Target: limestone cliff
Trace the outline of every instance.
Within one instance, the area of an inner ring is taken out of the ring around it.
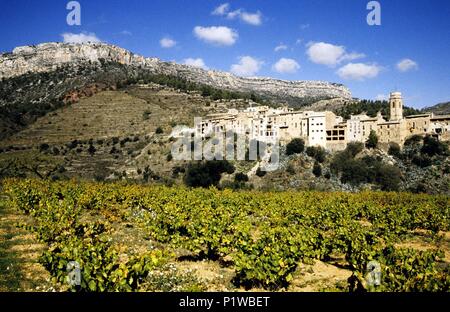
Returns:
[[[116,46],[99,43],[71,44],[57,43],[45,43],[35,46],[28,46],[15,48],[12,53],[5,53],[0,56],[0,79],[6,79],[19,76],[30,72],[37,73],[56,71],[60,66],[75,65],[88,62],[93,63],[99,63],[103,60],[146,70],[156,74],[175,75],[199,83],[209,85],[215,88],[220,88],[242,92],[251,92],[275,100],[289,102],[296,99],[308,98],[317,99],[338,98],[351,99],[351,93],[348,88],[340,84],[318,81],[289,81],[266,78],[248,78],[238,77],[226,72],[207,70],[169,62],[164,62],[156,58],[146,58]]]

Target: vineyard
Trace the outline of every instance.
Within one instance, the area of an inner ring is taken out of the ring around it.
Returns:
[[[288,290],[299,264],[319,262],[338,264],[352,273],[345,284],[336,285],[332,290],[347,291],[450,291],[450,285],[450,200],[449,196],[377,192],[345,193],[303,192],[269,192],[176,188],[122,184],[81,183],[73,181],[57,182],[30,180],[5,180],[1,186],[8,199],[8,205],[27,216],[29,221],[16,225],[33,233],[47,247],[38,260],[52,276],[55,285],[65,285],[64,290],[81,291],[162,291],[170,290],[205,291],[205,286],[190,275],[169,275],[170,267],[183,261],[182,252],[192,259],[213,261],[233,270],[233,284],[236,290],[263,289],[273,291]],[[142,234],[152,244],[151,248],[129,248],[114,235],[120,227]],[[81,285],[67,286],[67,265],[72,261],[78,261],[81,271]],[[374,285],[367,282],[367,264],[374,260],[381,265],[381,284]],[[425,237],[429,248],[412,248],[404,245],[407,239],[416,236]],[[167,283],[182,284],[182,288],[169,288]],[[159,274],[165,278],[154,278]]]

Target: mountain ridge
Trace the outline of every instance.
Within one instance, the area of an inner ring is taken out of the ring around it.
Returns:
[[[351,99],[351,93],[349,89],[341,84],[322,81],[311,81],[301,80],[293,81],[283,80],[266,77],[239,77],[227,72],[212,70],[206,70],[173,62],[166,62],[156,58],[147,58],[139,55],[117,46],[101,43],[68,44],[64,43],[43,43],[38,45],[18,47],[11,52],[0,54],[0,79],[7,79],[23,75],[30,72],[37,73],[56,71],[59,66],[70,64],[74,65],[85,62],[98,63],[103,61],[116,62],[120,64],[146,70],[152,73],[178,76],[194,82],[233,91],[246,92],[252,92],[272,100],[287,102],[295,106],[295,101],[299,100],[300,105],[305,98],[310,98],[314,100],[337,98]]]

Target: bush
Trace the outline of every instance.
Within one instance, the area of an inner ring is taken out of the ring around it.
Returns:
[[[148,120],[151,113],[151,111],[147,110],[146,109],[143,113],[143,120]]]
[[[364,147],[363,143],[359,142],[350,142],[347,146],[345,150],[348,154],[349,155],[353,158],[358,154],[364,149]]]
[[[217,186],[220,181],[222,173],[232,174],[235,170],[234,166],[224,159],[219,161],[215,160],[213,161],[199,162],[191,163],[187,168],[185,176],[184,181],[187,186],[194,187],[202,187]]]
[[[422,138],[423,139],[421,135],[413,135],[405,140],[404,145],[405,146],[417,145],[422,142]]]
[[[304,150],[304,148],[305,144],[303,139],[299,138],[296,138],[287,144],[286,149],[286,155],[290,155],[302,153]]]
[[[394,142],[390,142],[389,145],[388,154],[395,157],[400,158],[401,154],[401,150],[400,145]]]
[[[236,173],[234,179],[237,182],[248,182],[249,180],[249,176],[248,178],[247,174],[239,172],[240,173]]]
[[[287,172],[291,175],[295,175],[296,173],[294,166],[291,164],[289,164],[286,169],[286,173]]]
[[[42,151],[47,151],[49,149],[49,145],[46,143],[42,143],[41,145],[40,143],[39,150],[39,151],[44,152]]]
[[[432,162],[431,158],[429,156],[425,155],[416,155],[412,158],[411,162],[416,165],[423,168],[426,167],[431,166]]]
[[[165,132],[163,130],[162,127],[158,127],[155,132],[157,134],[161,134]]]
[[[173,160],[173,157],[171,153],[169,153],[166,158],[167,161],[169,162]]]
[[[322,174],[322,168],[319,162],[317,160],[314,164],[312,173],[317,177],[320,177]]]
[[[91,155],[94,155],[96,151],[96,148],[91,144],[88,149],[88,153]]]
[[[425,154],[431,157],[435,156],[436,155],[447,155],[448,150],[448,146],[445,144],[437,140],[437,139],[427,135],[423,140],[423,145],[421,151],[422,154]]]
[[[391,165],[382,164],[379,168],[378,168],[376,177],[376,181],[377,183],[383,191],[398,191],[401,180],[401,172],[398,168]]]
[[[367,167],[364,162],[357,160],[351,159],[343,164],[343,169],[341,179],[341,183],[348,183],[352,185],[357,185],[368,182],[367,175],[368,177],[368,171]]]
[[[260,169],[262,168],[258,167],[256,171],[256,175],[259,177],[263,177],[265,176],[267,172]]]
[[[318,147],[312,146],[311,146],[306,149],[306,154],[311,157],[315,159],[317,162],[322,163],[326,160],[326,153],[325,149],[319,146]]]
[[[378,143],[378,137],[375,131],[373,130],[371,130],[371,131],[368,138],[366,142],[366,147],[372,149],[377,147]]]

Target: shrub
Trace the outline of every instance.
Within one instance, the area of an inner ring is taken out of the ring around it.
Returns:
[[[422,142],[422,138],[423,139],[421,135],[414,135],[406,139],[404,145],[406,146],[417,145]]]
[[[306,154],[309,156],[314,158],[317,162],[322,163],[326,160],[326,153],[325,149],[319,146],[318,147],[312,146],[311,146],[306,149]]]
[[[290,155],[302,153],[304,150],[304,148],[305,144],[303,139],[299,138],[296,138],[287,144],[286,149],[286,155]]]
[[[286,173],[287,172],[292,175],[296,174],[296,172],[294,166],[291,164],[289,164],[286,169]]]
[[[167,153],[166,160],[169,162],[173,160],[173,157],[171,153],[169,153],[168,155]]]
[[[371,130],[371,131],[365,145],[366,145],[367,148],[371,148],[372,149],[377,147],[378,143],[378,137],[375,131],[373,130]]]
[[[91,144],[88,149],[88,153],[91,155],[94,155],[96,151],[96,148]]]
[[[187,168],[185,176],[184,181],[187,186],[194,187],[202,187],[217,186],[221,178],[222,173],[232,174],[235,169],[232,164],[225,160],[215,160],[211,161],[191,163]]]
[[[341,183],[348,183],[354,185],[356,185],[367,182],[368,170],[364,162],[352,159],[343,164],[343,169],[341,179]]]
[[[416,155],[412,158],[411,162],[416,165],[423,168],[426,167],[431,166],[432,162],[431,158],[429,156],[425,155]]]
[[[383,191],[398,191],[399,189],[399,185],[401,181],[401,172],[398,168],[391,165],[384,164],[380,166],[379,167],[377,171],[376,180],[377,183]]]
[[[423,140],[423,145],[421,151],[422,154],[425,154],[431,157],[432,157],[436,155],[446,155],[448,151],[448,146],[445,144],[437,140],[437,139],[427,135]]]
[[[41,152],[46,151],[49,149],[49,145],[46,143],[42,143],[41,145],[40,143],[39,149]]]
[[[363,143],[359,142],[350,142],[347,146],[345,150],[348,154],[349,155],[353,158],[358,154],[364,149],[364,147]]]
[[[256,175],[259,177],[263,177],[265,176],[267,172],[260,169],[262,168],[258,167],[256,171]]]
[[[249,180],[249,176],[248,178],[247,174],[239,172],[240,173],[236,173],[234,179],[237,182],[248,182]]]
[[[317,160],[314,164],[312,173],[317,177],[320,177],[322,174],[322,168],[319,162]]]
[[[390,142],[392,143],[389,143],[389,147],[388,152],[389,155],[394,156],[398,158],[400,158],[401,154],[401,150],[400,145],[394,142]]]
[[[143,113],[143,120],[148,120],[151,113],[151,111],[147,110],[146,109]]]
[[[164,133],[163,129],[161,128],[163,127],[157,127],[156,131],[155,132],[156,134],[160,134]]]

